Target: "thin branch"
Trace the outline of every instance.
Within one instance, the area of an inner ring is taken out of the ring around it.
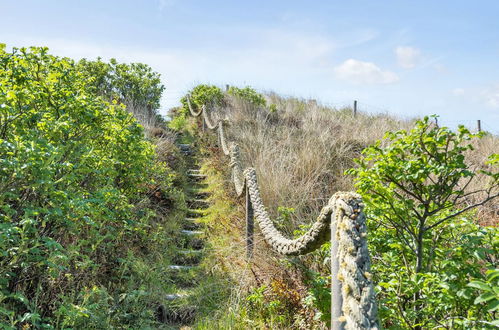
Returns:
[[[428,230],[433,228],[437,226],[443,222],[447,220],[457,216],[473,208],[483,205],[497,197],[499,197],[499,193],[496,194],[491,196],[490,195],[485,199],[478,203],[473,204],[467,207],[438,221],[434,224],[425,228],[425,230]]]

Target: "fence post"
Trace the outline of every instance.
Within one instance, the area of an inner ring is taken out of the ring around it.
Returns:
[[[344,323],[338,319],[342,316],[342,286],[340,281],[338,278],[339,267],[338,254],[337,224],[336,220],[336,214],[332,212],[331,219],[331,287],[331,330],[344,330]]]
[[[251,202],[251,198],[249,193],[249,189],[246,183],[246,189],[245,187],[246,193],[246,232],[247,254],[247,259],[251,259],[253,255],[253,251],[254,241],[253,242],[254,234],[254,216],[253,207]]]
[[[478,132],[481,132],[481,120],[477,120],[477,124]]]
[[[357,113],[357,100],[354,100],[353,111],[353,116],[356,117]]]
[[[435,124],[437,128],[439,128],[438,119],[438,117],[435,117]]]
[[[230,87],[229,84],[226,84],[225,86],[225,90],[227,93]]]

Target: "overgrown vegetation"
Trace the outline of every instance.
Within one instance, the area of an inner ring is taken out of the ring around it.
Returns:
[[[208,107],[216,119],[230,118],[230,125],[226,133],[240,145],[245,164],[256,168],[264,202],[279,228],[289,236],[299,235],[308,227],[329,197],[337,190],[354,190],[354,176],[343,176],[344,171],[356,166],[353,160],[362,157],[362,149],[372,158],[365,158],[362,168],[350,171],[367,185],[382,187],[387,199],[385,203],[377,202],[373,193],[360,189],[366,200],[369,223],[368,237],[383,327],[395,329],[492,327],[497,316],[497,274],[498,236],[496,227],[486,225],[497,224],[498,214],[492,203],[483,203],[497,192],[489,179],[497,180],[497,137],[487,134],[477,136],[462,128],[457,132],[432,126],[428,121],[401,121],[387,115],[370,115],[361,113],[354,117],[351,109],[334,109],[322,106],[316,102],[290,98],[284,99],[274,94],[262,96],[266,102],[257,104],[240,93],[230,93],[230,88],[216,108]],[[330,308],[330,257],[328,244],[307,256],[283,259],[275,255],[257,238],[257,250],[250,266],[251,279],[235,290],[241,294],[230,303],[231,316],[212,319],[211,324],[249,324],[279,328],[327,328]],[[232,265],[244,265],[243,222],[232,222],[230,233],[216,232],[223,260],[229,260]],[[286,281],[289,293],[296,289],[298,306],[292,318],[274,306],[286,305],[286,295],[277,297],[269,289],[275,279]],[[213,139],[204,142],[210,164],[226,176],[230,176]],[[386,185],[380,179],[384,173],[394,175],[402,183],[420,195],[412,201],[409,193],[397,191],[395,183]],[[418,263],[418,218],[411,210],[426,212],[421,243],[423,254]],[[225,186],[226,196],[240,207],[238,219],[244,218],[241,200],[235,199],[230,186]],[[239,267],[234,267],[227,272],[240,279]],[[398,227],[390,223],[389,219],[405,221]],[[260,313],[254,314],[250,308],[259,304]],[[390,139],[382,140],[386,132],[399,132],[389,134]],[[404,223],[416,234],[404,230]],[[432,185],[425,186],[424,182],[434,180]],[[230,244],[221,240],[230,238]]]
[[[161,95],[165,88],[161,83],[160,75],[152,70],[148,65],[141,63],[118,63],[114,58],[105,63],[99,58],[94,61],[83,59],[77,63],[77,69],[85,74],[89,79],[87,87],[91,89],[94,94],[103,96],[106,100],[110,101],[115,100],[122,104],[126,105],[129,112],[133,113],[136,119],[144,126],[154,126],[160,124],[164,124],[164,120],[158,112],[160,105]]]
[[[474,283],[483,283],[485,270],[493,273],[498,267],[499,245],[497,229],[478,227],[468,218],[474,216],[469,211],[499,197],[499,173],[495,154],[491,155],[486,163],[477,168],[470,165],[465,156],[466,152],[473,149],[473,140],[481,138],[483,134],[472,134],[462,126],[455,132],[432,125],[428,118],[424,118],[410,131],[389,132],[386,136],[387,144],[381,147],[381,140],[364,150],[362,158],[358,160],[359,167],[349,172],[356,177],[356,186],[364,198],[369,219],[372,255],[380,261],[372,264],[377,277],[382,317],[394,325],[399,325],[405,328],[467,327],[483,327],[496,319],[495,312],[499,308],[499,304],[489,292],[476,300],[477,294],[466,285],[475,277],[483,280]],[[466,189],[481,175],[485,184],[481,189]]]
[[[46,48],[15,49],[10,52],[0,45],[0,323],[3,328],[158,328],[158,312],[166,293],[174,292],[175,281],[165,272],[171,261],[179,218],[185,217],[183,164],[173,143],[177,133],[183,143],[197,141],[205,154],[203,172],[209,175],[207,192],[213,194],[204,218],[208,227],[208,258],[200,265],[207,273],[197,289],[198,315],[195,326],[200,329],[223,328],[327,328],[330,318],[330,259],[329,244],[306,256],[283,258],[271,252],[257,234],[253,262],[245,260],[243,200],[237,198],[224,178],[231,175],[214,136],[199,133],[200,123],[189,117],[185,96],[167,126],[157,111],[164,87],[158,74],[145,64],[82,60],[78,62],[50,55]],[[486,202],[497,197],[498,138],[488,134],[472,134],[462,126],[457,132],[431,125],[428,119],[405,122],[383,114],[353,116],[351,109],[332,109],[311,101],[261,94],[249,87],[230,87],[226,93],[214,85],[199,85],[189,93],[192,107],[213,109],[214,118],[230,118],[229,138],[239,144],[245,164],[256,169],[264,202],[280,230],[290,237],[304,233],[333,192],[354,189],[354,180],[366,203],[370,249],[382,323],[386,328],[490,328],[497,324],[499,304],[499,236],[497,226],[498,210]],[[353,176],[342,175],[347,169]]]
[[[162,271],[168,263],[168,250],[170,243],[169,227],[183,205],[183,195],[175,186],[178,182],[177,175],[164,160],[175,156],[172,141],[164,138],[157,140],[159,154],[155,154],[155,145],[145,138],[143,129],[124,107],[128,100],[145,107],[148,115],[156,115],[162,89],[158,75],[145,65],[83,61],[79,63],[50,55],[46,48],[15,49],[9,53],[2,44],[0,50],[0,321],[2,328],[103,328],[124,327],[141,328],[156,325],[155,312],[170,284]]]

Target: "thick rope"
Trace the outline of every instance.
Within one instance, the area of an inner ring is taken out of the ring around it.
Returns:
[[[335,219],[337,227],[336,236],[338,243],[338,259],[339,267],[338,278],[342,284],[342,293],[343,301],[342,308],[343,316],[342,318],[346,323],[345,329],[379,329],[377,318],[377,308],[374,290],[371,278],[370,261],[366,238],[367,234],[367,230],[365,218],[361,196],[355,193],[349,192],[344,193],[337,193],[332,197],[337,196],[335,212]]]
[[[198,113],[192,110],[188,95],[188,103],[191,114],[196,117],[202,114],[208,128],[218,130],[218,136],[223,153],[230,157],[230,166],[232,170],[232,178],[237,196],[242,195],[247,186],[255,216],[265,241],[277,252],[284,255],[302,255],[313,251],[331,239],[330,222],[336,221],[336,237],[339,247],[337,256],[330,256],[339,258],[339,268],[338,278],[342,283],[342,296],[343,300],[341,320],[345,322],[345,329],[379,329],[377,318],[377,308],[370,270],[370,261],[366,238],[367,233],[362,201],[360,195],[352,192],[336,192],[322,209],[316,221],[306,233],[295,239],[289,239],[283,236],[274,225],[268,214],[261,198],[255,168],[249,168],[243,169],[238,145],[233,142],[228,143],[224,130],[224,121],[220,120],[215,124],[211,121],[204,105]]]

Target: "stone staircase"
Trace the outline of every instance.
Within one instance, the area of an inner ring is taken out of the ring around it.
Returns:
[[[198,266],[204,255],[204,237],[203,224],[199,221],[202,214],[202,210],[208,206],[206,199],[208,195],[201,190],[202,182],[207,176],[201,173],[194,157],[195,151],[191,145],[187,144],[178,144],[179,148],[186,158],[191,167],[188,171],[189,185],[189,189],[186,193],[188,209],[187,215],[182,224],[182,229],[178,232],[179,238],[176,254],[172,259],[172,264],[168,266],[168,270],[178,289],[177,292],[172,293],[165,296],[166,303],[158,311],[158,319],[170,328],[175,329],[189,329],[189,325],[194,319],[198,306],[196,307],[195,290],[201,276],[200,271]]]

